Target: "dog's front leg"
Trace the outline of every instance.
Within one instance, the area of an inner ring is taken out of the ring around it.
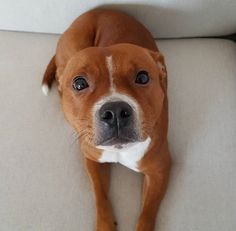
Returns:
[[[113,217],[111,205],[109,201],[108,194],[109,190],[110,172],[110,164],[104,164],[98,163],[87,158],[86,159],[86,165],[89,177],[92,184],[93,189],[95,197],[96,209],[96,231],[115,231],[115,222]]]
[[[154,231],[155,225],[156,216],[158,209],[166,191],[168,183],[170,170],[171,162],[168,150],[166,150],[166,153],[162,153],[163,157],[159,159],[156,165],[154,160],[149,169],[145,169],[143,172],[144,176],[143,193],[142,198],[142,208],[141,213],[138,220],[136,231]]]

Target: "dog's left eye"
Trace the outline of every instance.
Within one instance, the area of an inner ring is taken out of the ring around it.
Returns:
[[[79,91],[84,89],[88,87],[89,86],[86,80],[81,76],[78,76],[74,78],[73,81],[72,85],[75,90]]]
[[[147,84],[149,81],[149,77],[147,72],[145,71],[140,71],[139,73],[138,71],[136,78],[135,83],[145,85],[143,84]]]

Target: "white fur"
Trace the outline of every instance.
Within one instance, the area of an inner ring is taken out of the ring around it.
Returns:
[[[103,97],[98,101],[94,104],[93,109],[93,113],[94,113],[100,109],[103,105],[104,104],[108,102],[112,102],[121,101],[128,103],[137,114],[138,114],[139,109],[137,101],[129,96],[125,94],[123,94],[116,92],[114,92],[110,94]]]
[[[114,146],[97,146],[97,148],[103,150],[101,157],[99,158],[99,162],[104,163],[108,162],[111,163],[119,163],[135,171],[139,171],[137,164],[138,161],[142,159],[151,141],[152,140],[148,137],[145,141],[141,142],[136,142],[123,145],[119,145],[118,147]],[[135,113],[135,118],[137,129],[141,128],[140,127],[139,108],[137,101],[133,98],[125,94],[117,92],[114,85],[113,80],[112,60],[112,56],[106,57],[106,62],[107,68],[109,73],[110,87],[108,94],[104,96],[95,103],[92,110],[93,116],[93,120],[94,120],[93,124],[96,124],[96,113],[105,103],[110,102],[123,101],[127,103],[131,106]],[[96,126],[95,129],[96,131]]]
[[[47,85],[45,84],[43,84],[41,89],[42,89],[43,94],[46,96],[48,95],[49,89]]]
[[[103,150],[101,157],[99,158],[99,162],[104,163],[119,163],[135,171],[139,172],[139,170],[137,164],[138,161],[141,160],[148,148],[151,141],[150,137],[148,137],[145,141],[141,142],[130,143],[125,145],[122,145],[122,148],[117,148],[113,146],[98,146],[96,147]]]
[[[114,84],[113,81],[113,69],[112,64],[113,66],[112,61],[112,56],[108,56],[107,58],[106,56],[106,65],[108,70],[110,83],[110,92],[114,92],[115,90]]]

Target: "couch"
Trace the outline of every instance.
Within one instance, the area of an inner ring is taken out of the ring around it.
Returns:
[[[65,121],[61,112],[58,94],[55,85],[47,98],[41,92],[41,80],[46,66],[50,58],[54,53],[59,34],[67,27],[76,16],[89,9],[99,6],[117,8],[129,13],[144,23],[156,39],[159,47],[165,57],[168,73],[169,117],[169,140],[173,161],[169,187],[158,214],[156,230],[161,231],[236,231],[236,43],[223,36],[236,33],[236,1],[205,0],[167,0],[129,1],[115,0],[111,1],[101,0],[94,1],[70,0],[32,1],[28,0],[18,1],[14,0],[8,1],[0,0],[0,155],[0,231],[93,231],[95,216],[92,194],[75,133]],[[134,230],[140,207],[142,175],[115,163],[112,167],[111,192],[111,199],[118,224],[118,231],[129,231]]]

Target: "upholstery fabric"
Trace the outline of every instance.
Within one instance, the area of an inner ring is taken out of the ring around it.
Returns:
[[[206,36],[224,35],[234,33],[236,33],[236,0],[144,0],[85,0],[42,0],[38,1],[26,0],[16,1],[18,0],[0,0],[0,29],[20,31],[45,32],[48,33],[62,33],[77,16],[93,8],[102,6],[120,9],[134,16],[147,26],[155,38],[166,38]]]
[[[88,178],[83,165],[83,159],[73,131],[66,123],[60,110],[59,98],[55,85],[47,98],[41,93],[40,84],[44,70],[50,58],[54,52],[58,36],[54,35],[7,32],[0,32],[0,172],[0,230],[5,231],[30,231],[34,230],[53,231],[93,231],[94,211],[93,199]],[[168,70],[170,119],[169,134],[169,140],[173,161],[173,165],[169,187],[158,216],[156,231],[220,231],[224,230],[231,231],[236,230],[236,124],[236,46],[232,41],[207,39],[192,39],[190,40],[170,40],[158,42],[159,47],[165,56]],[[139,212],[142,175],[115,163],[112,168],[111,191],[111,198],[118,224],[118,231],[133,231]]]

